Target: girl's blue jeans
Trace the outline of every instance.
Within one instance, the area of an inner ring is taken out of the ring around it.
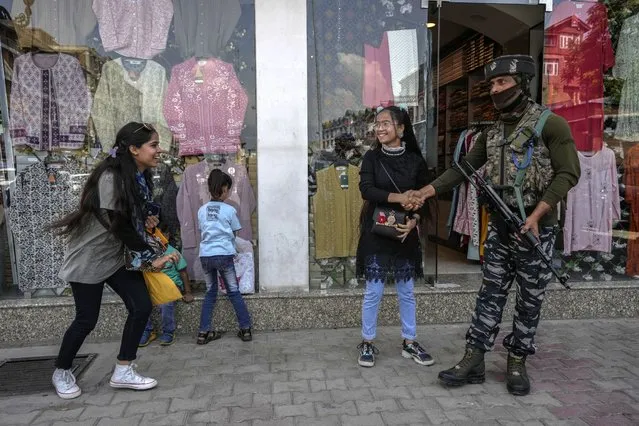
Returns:
[[[213,312],[218,293],[218,282],[217,278],[219,273],[223,281],[227,291],[227,295],[235,311],[240,329],[246,329],[251,327],[251,321],[246,304],[240,292],[232,255],[226,256],[213,256],[200,258],[207,285],[207,291],[204,297],[201,314],[199,329],[200,332],[205,332],[213,330],[212,324]]]
[[[384,289],[384,283],[380,280],[367,280],[362,307],[362,339],[369,341],[375,340],[376,335],[377,321],[379,309]],[[410,340],[416,339],[416,304],[414,294],[414,280],[410,279],[405,281],[397,281],[396,286],[401,324],[402,338]]]

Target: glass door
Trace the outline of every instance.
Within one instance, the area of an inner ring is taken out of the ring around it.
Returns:
[[[461,156],[472,147],[481,131],[494,122],[497,116],[490,97],[488,85],[484,81],[483,66],[501,54],[529,54],[539,63],[543,63],[543,29],[545,5],[480,3],[481,2],[445,2],[438,8],[436,2],[429,2],[429,16],[434,16],[432,31],[432,62],[434,114],[434,126],[426,148],[429,170],[436,178],[453,167],[455,158]],[[429,279],[438,287],[476,287],[481,280],[482,247],[487,225],[487,214],[478,203],[476,195],[465,182],[453,190],[438,195],[432,214],[433,222],[426,236],[426,262]],[[541,101],[541,86],[537,78],[532,85],[532,97]]]

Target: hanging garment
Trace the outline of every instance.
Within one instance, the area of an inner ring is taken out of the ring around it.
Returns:
[[[630,207],[630,227],[629,231],[634,234],[635,237],[628,240],[626,268],[626,274],[630,276],[639,276],[639,181],[639,145],[634,145],[627,153],[625,160],[624,185],[625,183],[625,199]]]
[[[238,237],[236,240],[236,245],[238,252],[234,258],[234,264],[239,290],[241,294],[251,294],[255,293],[255,272],[253,247],[251,243]],[[227,292],[222,279],[218,273],[218,289],[221,294],[225,294]]]
[[[242,12],[239,0],[174,0],[174,9],[175,17],[174,24],[176,41],[182,58],[193,57],[220,57],[238,23]]]
[[[134,58],[149,59],[163,52],[166,48],[168,34],[173,15],[173,4],[171,0],[94,0],[93,9],[98,20],[100,37],[105,51],[115,51],[121,55]]]
[[[364,77],[362,95],[363,105],[367,107],[374,108],[381,105],[385,106],[393,104],[393,97],[388,38],[386,33],[384,33],[380,47],[376,48],[367,44],[364,45]]]
[[[13,145],[27,145],[36,150],[79,149],[83,148],[91,102],[90,93],[80,64],[76,58],[65,54],[39,54],[27,53],[16,58],[14,62],[14,70],[10,102],[10,114],[9,127]]]
[[[52,37],[54,42],[60,45],[71,46],[80,46],[87,45],[89,36],[96,26],[96,17],[92,10],[92,0],[76,0],[32,1],[30,19],[26,15],[26,6],[24,0],[14,0],[11,9],[15,25],[20,25],[23,20],[28,22],[27,28],[35,30],[42,30]],[[38,39],[41,39],[36,32],[31,34],[31,43],[39,47]]]
[[[613,220],[620,220],[620,202],[615,154],[607,147],[591,156],[578,152],[581,170],[581,175],[577,185],[568,192],[564,229],[564,255],[583,250],[599,251],[610,253],[612,246],[612,234]]]
[[[624,80],[621,95],[617,119],[617,124],[614,137],[621,140],[633,142],[639,142],[639,28],[639,14],[626,19],[623,24],[620,34],[616,54],[616,64],[613,70],[613,76]]]
[[[361,209],[363,203],[359,188],[359,167],[349,165],[347,170],[348,182],[348,188],[343,188],[340,183],[340,173],[334,165],[317,172],[317,194],[313,196],[315,243],[315,258],[320,259],[338,257],[350,257],[356,255],[359,236],[359,225]]]
[[[459,195],[457,203],[455,218],[453,222],[453,230],[462,235],[470,236],[470,244],[475,247],[479,247],[480,225],[480,210],[477,191],[474,186],[465,181],[459,187]],[[461,152],[467,153],[473,148],[475,143],[481,134],[480,132],[467,131],[462,133],[458,142],[459,151],[456,147],[455,155],[455,159],[459,160]],[[484,166],[477,170],[480,175],[484,173]]]
[[[19,287],[23,292],[44,288],[66,287],[66,283],[57,276],[63,263],[65,252],[65,239],[45,227],[73,211],[78,207],[82,190],[87,177],[86,172],[75,162],[70,161],[58,168],[48,167],[42,162],[31,165],[16,176],[15,189],[11,193],[11,204],[8,211],[12,234],[16,242],[18,258]]]
[[[167,86],[165,69],[155,61],[149,60],[142,60],[138,61],[125,58],[118,58],[104,64],[93,103],[92,116],[98,138],[104,152],[108,152],[113,146],[118,131],[127,123],[133,121],[152,124],[158,133],[162,149],[168,151],[171,145],[172,136],[164,117],[162,109],[162,104]]]
[[[544,68],[544,81],[546,89],[546,98],[544,103],[555,113],[565,118],[569,123],[578,151],[596,151],[601,149],[603,141],[603,97],[604,93],[603,76],[615,63],[615,59],[608,24],[606,4],[594,2],[577,2],[566,0],[555,6],[545,31]]]
[[[455,217],[453,221],[453,230],[459,234],[468,236],[472,234],[472,215],[470,210],[471,208],[469,196],[469,187],[473,187],[468,182],[464,181],[458,187],[458,197]],[[457,161],[458,160],[462,151],[466,154],[467,150],[466,138],[472,138],[472,132],[462,132],[459,139],[455,152]]]
[[[182,182],[177,193],[177,213],[180,224],[180,231],[183,254],[188,264],[187,270],[191,279],[203,280],[204,276],[199,259],[200,235],[198,225],[197,213],[200,207],[210,200],[207,182],[210,172],[214,167],[205,160],[187,167],[182,177]],[[239,237],[250,241],[253,237],[251,222],[251,217],[256,207],[256,201],[245,166],[229,162],[219,168],[233,178],[233,184],[229,197],[225,202],[236,209],[242,228],[238,233]]]
[[[176,203],[178,188],[176,184],[170,167],[164,164],[160,163],[160,165],[153,170],[152,178],[153,184],[153,201],[160,205],[160,225],[162,229],[166,230],[165,235],[168,234],[169,238],[169,244],[179,250],[181,247],[179,236],[180,226],[177,214],[177,207]]]
[[[179,141],[179,156],[215,153],[236,153],[240,146],[240,135],[247,106],[248,98],[237,77],[232,65],[215,58],[210,58],[202,61],[192,58],[173,67],[169,84],[163,107],[164,114],[171,130]]]
[[[467,183],[463,182],[454,188],[452,200],[447,223],[447,227],[449,231],[449,239],[453,231],[458,232],[458,231],[454,229],[456,225],[456,219],[460,208],[464,209],[466,204],[465,201],[465,191],[461,191]],[[453,155],[454,160],[459,160],[461,154],[466,152],[464,150],[465,146],[464,142],[469,130],[464,130],[460,133]]]
[[[471,227],[471,245],[474,247],[479,247],[480,243],[480,236],[481,230],[480,221],[480,209],[479,196],[476,189],[472,184],[468,186],[469,193],[468,197],[469,201],[469,207]],[[465,152],[469,152],[474,146],[481,134],[480,132],[475,132],[466,139],[467,147]],[[477,170],[478,174],[483,175],[484,171],[484,165]]]
[[[407,106],[418,106],[419,80],[419,64],[417,34],[416,30],[412,29],[388,31],[388,44],[392,84],[394,100],[394,104],[403,104]]]

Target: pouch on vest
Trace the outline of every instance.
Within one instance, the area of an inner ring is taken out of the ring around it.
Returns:
[[[526,219],[526,214],[523,199],[522,188],[526,173],[532,161],[532,155],[534,147],[534,143],[541,138],[541,135],[546,122],[551,113],[550,109],[544,109],[541,113],[533,129],[526,127],[520,130],[510,145],[513,151],[512,160],[517,170],[515,181],[513,187],[522,219],[524,222]],[[524,161],[520,163],[513,152],[526,153]]]
[[[526,152],[530,146],[534,145],[539,136],[533,128],[529,127],[525,127],[519,130],[518,129],[516,136],[511,140],[510,145],[511,149],[516,152],[522,154]]]

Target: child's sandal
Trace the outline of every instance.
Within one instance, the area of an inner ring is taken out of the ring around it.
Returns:
[[[218,340],[222,337],[222,333],[215,331],[210,331],[206,332],[199,332],[198,334],[196,343],[199,345],[203,345],[208,343],[214,340]]]

